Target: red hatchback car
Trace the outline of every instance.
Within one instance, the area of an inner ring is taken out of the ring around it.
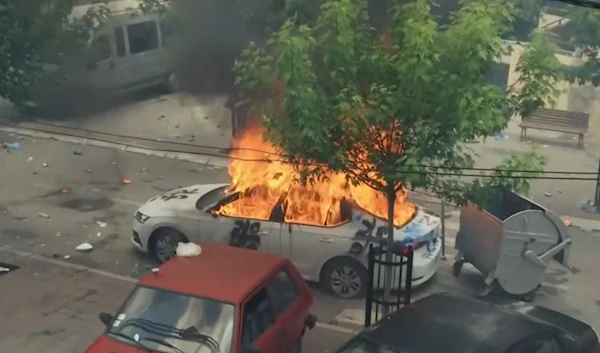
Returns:
[[[106,331],[84,352],[89,353],[137,353],[141,352],[190,353],[266,353],[302,352],[302,338],[307,328],[312,329],[316,323],[316,317],[310,313],[314,296],[297,270],[286,258],[262,252],[214,244],[204,244],[200,255],[191,257],[174,257],[159,268],[141,278],[136,287],[114,316],[107,313],[100,313],[100,319],[106,326]]]

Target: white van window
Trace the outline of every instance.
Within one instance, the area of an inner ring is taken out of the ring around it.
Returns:
[[[93,60],[97,62],[106,60],[110,58],[112,53],[111,52],[111,45],[107,35],[100,35],[94,39],[91,46]]]
[[[170,30],[170,29],[167,23],[164,20],[159,23],[161,33],[162,45],[164,48],[167,44],[167,38],[171,35]]]
[[[116,27],[114,31],[116,48],[116,52],[118,57],[122,57],[126,55],[126,51],[125,40],[124,31],[122,27]]]
[[[129,50],[131,54],[135,54],[157,49],[159,43],[157,25],[155,21],[148,21],[127,26],[127,32],[129,40]]]

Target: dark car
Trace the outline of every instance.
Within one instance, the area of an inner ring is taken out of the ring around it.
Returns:
[[[547,308],[521,303],[502,306],[470,298],[444,294],[434,294],[406,306],[364,330],[343,346],[337,353],[600,353],[600,346],[597,334],[592,327],[578,320]]]

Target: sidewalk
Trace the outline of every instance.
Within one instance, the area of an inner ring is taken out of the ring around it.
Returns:
[[[134,286],[131,279],[109,274],[101,271],[91,272],[82,267],[62,263],[56,260],[17,256],[0,249],[0,266],[15,265],[20,267],[8,273],[0,272],[0,352],[37,353],[81,353],[102,333],[104,328],[97,317],[100,312],[114,312],[125,299]],[[319,326],[306,334],[303,344],[305,352],[318,353],[332,352],[351,337],[350,332]]]

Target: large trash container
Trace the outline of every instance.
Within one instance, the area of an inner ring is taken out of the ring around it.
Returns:
[[[553,259],[564,265],[568,264],[571,240],[567,227],[557,214],[522,196],[506,191],[502,191],[498,200],[484,209],[471,202],[467,202],[461,210],[459,231],[456,238],[455,247],[458,251],[452,272],[458,277],[464,263],[470,263],[484,274],[489,290],[495,283],[510,294],[518,296],[523,300],[530,301],[540,287],[549,262]]]

